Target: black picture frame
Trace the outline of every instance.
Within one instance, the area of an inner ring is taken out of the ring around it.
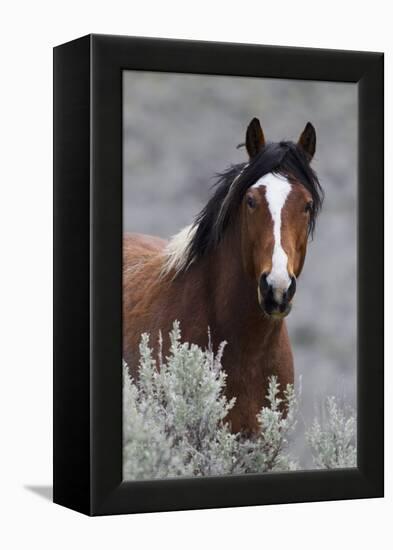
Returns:
[[[89,515],[96,515],[377,497],[383,496],[384,477],[383,346],[383,53],[375,53],[98,35],[89,35],[54,48],[54,502]],[[122,295],[121,284],[122,246],[122,71],[126,69],[344,82],[358,83],[359,102],[358,125],[358,378],[357,399],[358,421],[358,467],[351,469],[201,478],[189,478],[126,482],[122,481]]]

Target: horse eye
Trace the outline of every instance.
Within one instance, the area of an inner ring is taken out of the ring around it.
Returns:
[[[312,211],[313,203],[312,201],[309,201],[306,205],[304,209],[304,211],[308,213]]]
[[[256,202],[254,198],[250,195],[248,196],[247,197],[247,204],[250,208],[254,209],[256,206]]]

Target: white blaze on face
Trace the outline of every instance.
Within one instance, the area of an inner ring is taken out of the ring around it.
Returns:
[[[265,188],[265,195],[272,218],[273,222],[273,227],[274,245],[272,259],[272,268],[270,273],[267,278],[267,282],[272,286],[274,295],[277,302],[281,302],[283,293],[287,290],[291,282],[288,272],[287,266],[288,258],[281,244],[281,229],[282,209],[291,190],[291,185],[285,177],[277,174],[269,173],[258,180],[253,186],[254,188],[264,186]]]

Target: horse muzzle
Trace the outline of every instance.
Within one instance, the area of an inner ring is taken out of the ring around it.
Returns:
[[[263,273],[260,278],[258,288],[258,296],[260,307],[267,316],[277,320],[282,319],[290,313],[292,307],[291,302],[296,291],[296,280],[295,276],[292,276],[289,286],[286,290],[276,288],[268,282],[268,273]]]

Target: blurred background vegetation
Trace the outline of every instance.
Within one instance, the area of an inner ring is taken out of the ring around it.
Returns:
[[[288,324],[294,352],[296,383],[302,377],[301,414],[306,425],[316,415],[323,415],[322,405],[327,395],[334,395],[345,404],[356,409],[356,292],[357,206],[357,85],[341,83],[125,71],[123,75],[123,102],[124,136],[123,144],[124,230],[168,237],[189,223],[206,203],[216,174],[231,164],[246,160],[245,148],[235,149],[238,144],[244,142],[246,127],[253,116],[260,119],[267,140],[297,139],[308,120],[312,122],[317,131],[317,152],[312,164],[326,193],[324,207],[317,224],[314,239],[309,245],[304,271],[299,279],[296,300]],[[312,458],[304,443],[302,422],[298,422],[295,449],[305,467],[312,467]]]

